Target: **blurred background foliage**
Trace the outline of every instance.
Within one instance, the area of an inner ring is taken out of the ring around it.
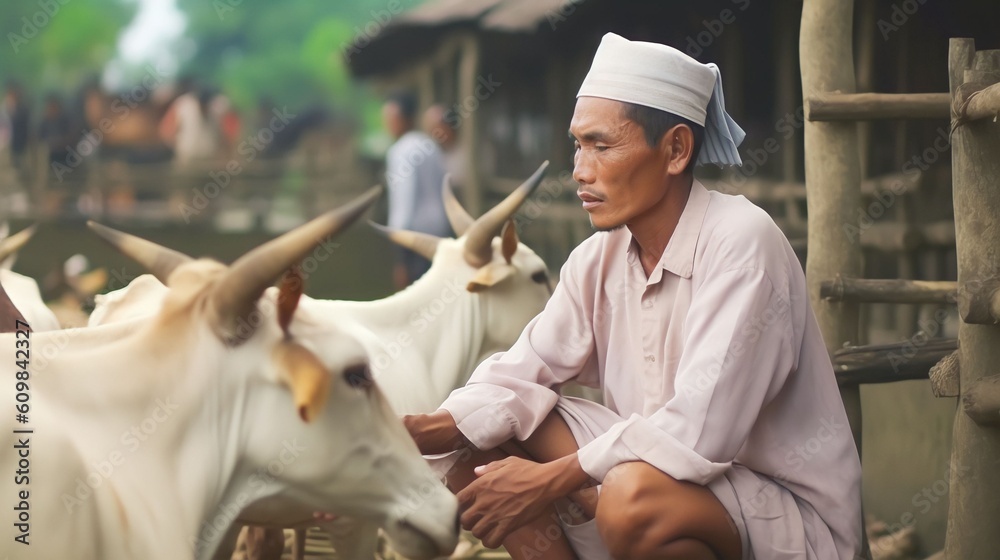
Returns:
[[[45,90],[73,91],[86,78],[103,72],[104,68],[116,55],[118,36],[134,17],[139,7],[137,3],[119,0],[41,0],[22,2],[5,2],[0,12],[0,25],[7,43],[0,48],[0,70],[5,81],[14,80],[36,93]]]
[[[171,41],[155,58],[175,77],[188,75],[226,94],[240,111],[251,113],[261,99],[268,98],[292,110],[319,106],[356,120],[365,133],[379,130],[379,101],[363,85],[352,83],[342,54],[353,39],[387,7],[386,0],[360,0],[325,2],[300,0],[172,0],[184,21],[182,34]],[[144,6],[154,0],[39,0],[23,2],[8,2],[0,12],[0,24],[9,45],[0,49],[0,72],[4,80],[17,80],[36,100],[47,90],[71,94],[89,78],[101,77],[108,90],[127,89],[138,82],[151,60],[129,59],[119,39]],[[407,10],[423,0],[403,0],[398,3]]]

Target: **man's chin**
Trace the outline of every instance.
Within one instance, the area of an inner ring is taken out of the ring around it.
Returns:
[[[626,224],[600,224],[596,223],[592,218],[590,221],[593,229],[598,232],[609,232],[618,230],[624,228]]]

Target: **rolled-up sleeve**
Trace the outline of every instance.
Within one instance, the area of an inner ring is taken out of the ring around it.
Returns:
[[[596,480],[601,481],[614,466],[627,461],[645,461],[676,479],[706,484],[725,472],[744,444],[761,410],[780,388],[794,367],[790,310],[786,290],[776,289],[765,271],[758,268],[741,268],[711,275],[695,292],[687,315],[683,349],[674,382],[674,394],[661,409],[646,418],[634,414],[580,449],[578,455],[582,468]]]
[[[543,311],[530,322],[510,350],[490,356],[476,369],[466,387],[455,390],[440,407],[451,413],[464,436],[479,449],[491,449],[513,437],[523,440],[530,436],[554,407],[559,397],[558,386],[576,377],[592,358],[595,346],[592,324],[592,297],[582,293],[573,257],[562,268],[560,282]]]

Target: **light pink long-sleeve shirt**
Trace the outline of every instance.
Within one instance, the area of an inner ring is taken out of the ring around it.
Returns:
[[[479,366],[466,387],[454,391],[444,404],[470,442],[482,449],[492,448],[512,437],[525,440],[556,406],[559,385],[570,380],[602,389],[605,405],[625,419],[577,452],[583,469],[599,482],[618,463],[643,460],[675,478],[705,485],[724,474],[735,462],[790,490],[800,508],[811,511],[802,521],[821,519],[824,526],[804,527],[811,547],[833,542],[837,551],[817,551],[822,558],[855,558],[861,546],[860,463],[824,341],[810,306],[803,271],[787,240],[767,214],[742,197],[710,192],[695,180],[681,218],[658,264],[647,279],[628,229],[594,234],[572,252],[561,272],[561,282],[543,312],[531,321],[510,351],[494,355]],[[756,507],[744,489],[738,489],[744,514]]]

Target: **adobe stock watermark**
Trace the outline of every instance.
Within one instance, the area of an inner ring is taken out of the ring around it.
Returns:
[[[777,134],[769,137],[759,144],[760,147],[746,149],[742,158],[743,162],[741,166],[734,167],[732,176],[717,181],[718,190],[726,194],[738,194],[741,187],[771,160],[772,156],[781,151],[783,144],[794,136],[795,132],[803,127],[805,122],[804,107],[800,105],[797,109],[788,112],[776,121],[774,127]]]
[[[902,0],[904,1],[894,3],[891,8],[891,13],[888,20],[881,18],[877,21],[877,26],[882,36],[884,41],[888,41],[889,35],[898,30],[909,21],[910,17],[914,15],[928,0]]]
[[[65,176],[81,165],[86,158],[96,153],[105,136],[113,132],[119,124],[126,120],[130,116],[132,111],[147,99],[155,89],[167,80],[167,73],[151,64],[147,64],[145,73],[139,84],[114,99],[110,104],[109,108],[111,113],[115,117],[105,116],[99,121],[96,127],[86,130],[82,130],[83,136],[74,146],[67,146],[66,155],[63,161],[54,161],[50,163],[50,168],[53,175],[59,182],[63,182]]]
[[[729,8],[725,8],[719,14],[717,18],[702,20],[703,30],[692,36],[688,36],[685,42],[685,53],[695,59],[699,56],[723,34],[726,26],[735,22],[738,14]],[[730,0],[740,12],[744,12],[750,5],[750,0]]]
[[[200,552],[217,543],[239,516],[243,509],[264,495],[266,490],[278,480],[288,466],[292,465],[307,449],[294,439],[282,441],[282,448],[275,459],[260,467],[247,478],[245,489],[228,502],[219,504],[214,515],[205,520],[191,545],[196,554],[200,558]]]
[[[548,10],[545,15],[547,21],[551,30],[555,30],[558,25],[566,21],[576,10],[579,5],[583,4],[587,0],[563,0],[558,7]]]
[[[944,475],[940,478],[922,488],[911,497],[911,504],[915,508],[904,512],[900,515],[899,520],[886,526],[886,535],[872,540],[872,552],[891,552],[897,545],[898,539],[906,534],[905,530],[914,527],[919,515],[924,515],[930,512],[934,505],[946,498],[950,491],[950,481],[953,469],[959,478],[971,471],[970,467],[959,464],[954,466],[950,463],[945,468]]]
[[[784,482],[792,481],[794,476],[808,464],[819,456],[826,445],[836,440],[839,434],[850,431],[846,418],[838,419],[835,415],[828,418],[820,418],[818,427],[812,436],[802,442],[790,447],[784,458],[787,468],[783,468],[774,473],[773,480],[768,481],[763,489],[741,506],[742,511],[750,515],[754,515],[763,510],[772,499],[781,499],[784,489],[778,485]]]
[[[414,335],[426,332],[428,328],[443,317],[449,317],[444,312],[461,300],[466,292],[465,285],[456,278],[450,278],[444,282],[439,295],[410,314],[407,324],[409,328],[401,329],[393,336],[387,340],[383,340],[382,349],[371,361],[374,376],[377,381],[381,376],[403,353],[408,348],[419,342]]]
[[[92,469],[85,476],[76,478],[76,486],[72,494],[62,493],[61,500],[68,514],[73,514],[76,509],[84,504],[105,482],[111,478],[117,469],[125,464],[127,457],[135,453],[158,429],[160,425],[168,421],[179,406],[168,397],[164,399],[155,399],[155,406],[148,416],[122,433],[119,439],[122,448],[109,452],[105,459],[91,463]]]
[[[45,27],[47,27],[59,12],[62,6],[66,5],[72,0],[38,0],[37,3],[39,10],[35,11],[30,17],[26,16],[21,18],[22,26],[19,33],[13,32],[8,32],[8,40],[15,54],[17,54],[23,46],[27,45],[31,39],[35,38]]]
[[[180,204],[180,212],[186,224],[190,224],[192,218],[198,215],[207,208],[210,202],[222,194],[230,184],[234,177],[243,172],[245,166],[257,158],[274,140],[276,135],[285,129],[288,125],[297,115],[288,111],[286,106],[280,109],[273,109],[273,116],[266,127],[262,127],[255,133],[247,137],[238,145],[237,150],[240,158],[234,158],[229,160],[222,169],[209,172],[209,181],[200,188],[192,188],[192,197],[189,204]]]
[[[865,209],[858,209],[858,224],[848,223],[843,224],[844,234],[851,243],[859,242],[862,233],[874,225],[875,221],[882,217],[895,203],[900,195],[906,191],[906,183],[901,180],[895,180],[888,188],[874,193],[873,200]],[[939,127],[935,139],[931,145],[918,154],[913,156],[902,165],[901,169],[904,175],[916,175],[923,171],[927,171],[942,155],[951,148],[950,133],[945,127]]]
[[[473,92],[464,99],[454,104],[447,113],[444,120],[451,128],[458,130],[468,116],[479,109],[481,103],[489,99],[498,88],[502,86],[502,82],[494,81],[491,73],[485,77],[479,76]],[[387,170],[386,177],[389,183],[400,182],[412,175],[417,167],[421,166],[427,158],[439,152],[438,142],[432,138],[427,138],[416,144],[417,149],[408,153],[402,165],[398,168]],[[433,136],[440,139],[442,132],[436,130]]]
[[[244,342],[250,339],[259,327],[272,317],[273,317],[281,303],[282,292],[278,290],[274,305],[257,305],[252,312],[243,317],[238,318],[233,331],[229,335],[231,342]],[[299,285],[304,284],[308,279],[319,267],[323,263],[331,257],[340,244],[333,242],[331,236],[317,240],[316,246],[311,253],[302,260],[298,266],[299,278],[292,282]],[[232,349],[236,348],[239,344],[233,344]],[[297,287],[291,291],[297,291]],[[266,294],[262,299],[267,298]]]
[[[371,19],[362,26],[357,25],[353,27],[354,35],[350,41],[341,45],[341,51],[346,62],[367,47],[376,36],[380,34],[393,18],[405,10],[402,0],[389,0],[384,10],[370,10]]]

